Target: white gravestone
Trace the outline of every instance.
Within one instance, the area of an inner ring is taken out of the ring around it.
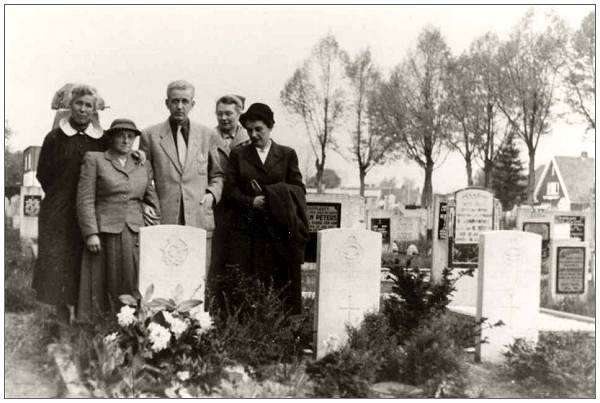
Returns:
[[[315,343],[315,350],[317,359],[327,354],[327,340],[333,338],[342,344],[347,340],[346,325],[358,326],[367,312],[377,312],[379,308],[380,288],[380,269],[382,242],[380,233],[361,229],[329,229],[318,232],[317,260],[317,283],[315,321],[316,338]]]
[[[487,318],[487,324],[493,324],[501,320],[505,325],[499,327],[489,328],[484,325],[482,329],[482,338],[487,339],[487,343],[477,345],[477,356],[483,361],[502,363],[506,345],[513,343],[516,338],[523,338],[537,343],[538,335],[538,319],[540,304],[541,235],[518,231],[491,231],[480,234],[478,268],[477,319]]]
[[[37,240],[38,236],[38,218],[42,199],[44,194],[41,187],[31,186],[21,186],[21,193],[19,213],[20,217],[20,225],[19,227],[21,240]]]
[[[205,279],[206,273],[206,230],[189,226],[171,225],[158,225],[140,228],[140,250],[139,291],[143,295],[148,287],[153,283],[154,287],[153,298],[172,298],[179,301],[190,299],[197,299],[204,300]],[[174,293],[178,286],[182,289],[180,294]]]

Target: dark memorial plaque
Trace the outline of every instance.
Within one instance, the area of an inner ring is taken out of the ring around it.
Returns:
[[[534,233],[541,235],[542,239],[542,245],[541,254],[543,259],[548,258],[550,251],[550,244],[549,246],[550,238],[550,223],[546,222],[523,222],[522,231]]]
[[[24,195],[23,203],[23,207],[24,211],[23,212],[24,216],[29,217],[37,217],[39,214],[42,197],[41,195]]]
[[[577,238],[584,242],[585,238],[585,217],[581,216],[557,215],[555,218],[555,223],[570,223],[570,238]]]
[[[447,204],[447,202],[440,202],[439,208],[438,225],[438,232],[437,236],[439,240],[447,239],[448,235]]]
[[[390,244],[390,218],[371,218],[371,230],[376,232],[380,232],[382,235],[382,243],[388,245],[386,244]]]
[[[556,290],[557,294],[583,294],[585,290],[585,247],[557,247],[557,251]]]
[[[307,213],[309,225],[309,240],[307,243],[305,251],[305,262],[316,263],[317,233],[320,230],[332,228],[340,228],[341,220],[341,203],[307,202]]]

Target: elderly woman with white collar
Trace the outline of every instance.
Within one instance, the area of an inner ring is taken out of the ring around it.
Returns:
[[[37,178],[46,194],[41,204],[39,218],[38,255],[33,278],[33,286],[40,301],[57,306],[58,317],[63,320],[74,320],[74,308],[77,301],[82,254],[84,244],[77,220],[76,209],[76,198],[81,162],[87,151],[103,151],[106,147],[102,129],[92,126],[92,120],[99,98],[95,89],[86,85],[77,85],[71,90],[70,117],[61,119],[59,126],[46,135],[41,150],[37,170]]]

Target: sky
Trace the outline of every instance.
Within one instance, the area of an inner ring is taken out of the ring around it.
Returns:
[[[164,102],[167,83],[176,79],[185,79],[196,85],[196,104],[190,115],[191,119],[212,126],[216,125],[214,103],[219,96],[229,93],[245,95],[247,104],[261,102],[271,105],[275,116],[274,141],[294,147],[298,151],[302,172],[313,175],[314,170],[308,141],[302,127],[282,106],[279,95],[286,81],[308,55],[319,39],[330,33],[336,37],[341,46],[352,55],[369,46],[383,73],[387,74],[414,45],[421,30],[428,26],[439,27],[454,55],[463,52],[477,36],[492,31],[504,39],[530,6],[517,5],[415,6],[361,6],[357,5],[319,6],[249,6],[156,6],[88,6],[5,5],[5,118],[14,134],[8,145],[14,150],[41,144],[53,121],[55,112],[50,109],[52,97],[59,88],[69,81],[94,85],[110,107],[99,114],[101,122],[106,129],[112,120],[119,117],[132,118],[140,128],[166,120],[168,115]],[[555,121],[550,134],[541,139],[536,159],[540,164],[546,162],[554,155],[579,155],[583,151],[595,156],[595,133],[585,133],[584,125]],[[439,168],[434,171],[433,184],[434,192],[448,192],[467,185],[464,164],[458,153],[450,153]],[[423,172],[415,163],[403,160],[372,169],[366,182],[378,184],[382,178],[395,176],[400,184],[406,177],[422,188]],[[573,30],[578,27],[583,17],[593,10],[593,6],[553,6],[533,6],[542,13],[554,9]],[[343,186],[358,186],[358,170],[351,162],[330,151],[326,165],[341,174]],[[524,149],[521,156],[526,161]]]

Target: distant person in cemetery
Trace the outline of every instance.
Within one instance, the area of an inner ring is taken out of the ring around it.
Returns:
[[[271,284],[278,289],[286,289],[282,294],[287,309],[294,313],[302,312],[300,265],[304,262],[304,250],[308,237],[308,222],[306,212],[305,190],[298,164],[296,152],[291,148],[277,144],[270,138],[275,121],[270,106],[260,103],[250,105],[247,111],[240,116],[240,121],[250,137],[251,143],[231,150],[227,172],[225,198],[235,205],[235,210],[228,239],[227,256],[230,263],[237,265],[248,275],[256,275],[266,284]]]
[[[207,268],[210,264],[211,240],[215,226],[213,208],[220,200],[223,187],[224,173],[220,165],[217,151],[218,137],[213,129],[192,121],[187,117],[195,104],[195,90],[193,85],[183,79],[169,83],[167,90],[166,106],[170,113],[169,118],[163,122],[143,130],[140,142],[140,149],[145,151],[152,165],[157,194],[159,198],[161,214],[160,223],[186,225],[205,229],[207,233]]]
[[[226,172],[229,156],[231,149],[251,142],[245,129],[239,124],[239,118],[243,110],[245,98],[238,95],[223,95],[216,102],[215,109],[215,113],[218,124],[215,129],[219,136],[220,141],[217,148],[221,167]],[[212,242],[212,257],[211,266],[208,275],[208,282],[211,293],[215,298],[219,299],[219,291],[217,288],[216,276],[222,273],[225,266],[226,256],[225,241],[229,230],[231,211],[234,207],[223,198],[222,201],[214,207],[215,227]]]
[[[140,133],[133,121],[126,119],[115,119],[106,133],[107,150],[103,152],[89,152],[85,154],[82,165],[77,195],[77,213],[80,227],[86,246],[83,256],[77,311],[77,317],[81,320],[91,320],[98,314],[117,311],[121,305],[118,299],[118,295],[127,294],[137,296],[138,292],[139,228],[147,225],[158,224],[158,221],[150,221],[143,215],[143,205],[151,206],[156,215],[160,215],[159,201],[154,188],[152,168],[149,162],[142,163],[132,152],[132,146],[135,139]]]
[[[93,126],[91,122],[99,97],[95,88],[87,85],[77,85],[72,88],[69,101],[70,116],[62,119],[57,127],[45,136],[40,153],[37,170],[37,178],[46,194],[41,203],[39,218],[38,255],[35,266],[32,285],[40,301],[56,306],[59,319],[63,321],[72,321],[75,317],[75,309],[78,293],[83,245],[83,241],[77,220],[76,209],[76,196],[82,158],[89,151],[102,151],[105,147],[102,130]]]

